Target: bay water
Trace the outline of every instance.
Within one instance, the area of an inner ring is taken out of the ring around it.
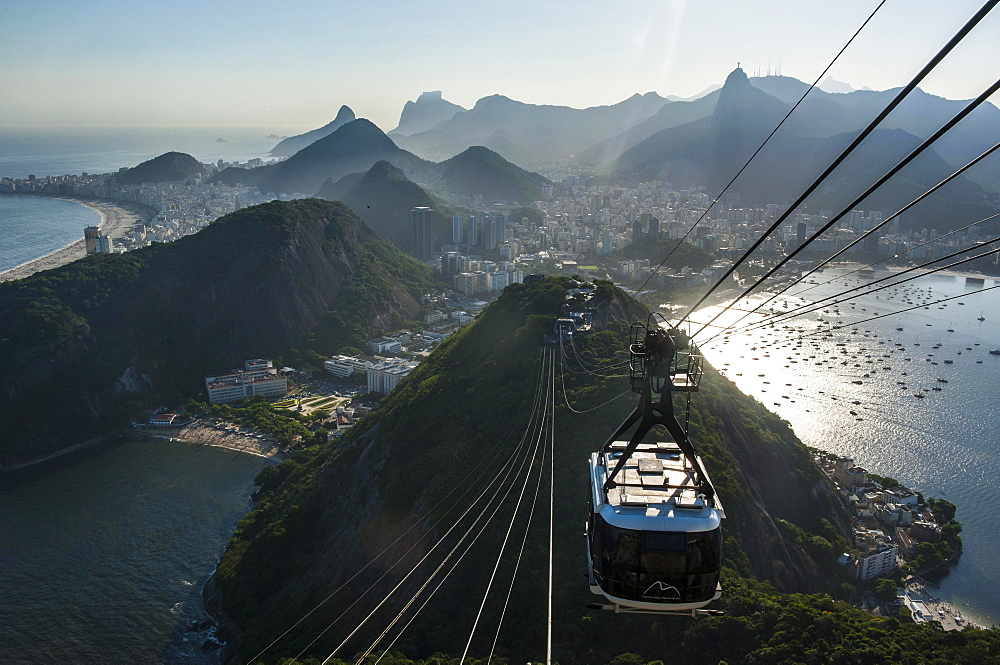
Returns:
[[[739,325],[744,330],[725,339],[720,336],[703,347],[707,359],[745,392],[788,421],[804,444],[853,458],[856,463],[880,475],[892,477],[926,497],[945,498],[958,506],[957,519],[963,523],[964,552],[958,563],[941,578],[935,594],[955,605],[963,614],[984,625],[1000,624],[1000,558],[1000,534],[994,526],[1000,499],[1000,356],[988,353],[1000,345],[1000,289],[976,292],[999,282],[989,278],[975,283],[960,275],[932,274],[893,288],[836,305],[830,300],[815,312],[754,330],[745,327],[770,309],[787,310],[884,277],[886,270],[867,277],[847,269],[827,269],[793,287]],[[716,323],[733,323],[744,314],[730,309]],[[705,323],[721,306],[701,311],[694,319]],[[756,298],[744,310],[755,308],[764,298]],[[899,314],[889,314],[912,306],[919,309]],[[931,303],[958,295],[948,302]]]
[[[205,665],[218,663],[218,649],[202,647],[210,634],[186,629],[192,622],[206,619],[201,593],[238,521],[250,510],[254,476],[270,462],[262,458],[217,448],[158,439],[137,439],[85,452],[0,477],[0,661],[12,665],[46,663],[187,663]]]

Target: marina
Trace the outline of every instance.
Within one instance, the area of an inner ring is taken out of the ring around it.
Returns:
[[[947,499],[958,506],[958,520],[963,523],[964,552],[958,563],[942,576],[938,596],[981,625],[993,625],[1000,611],[995,596],[987,591],[1000,585],[1000,564],[989,554],[1000,546],[1000,540],[991,526],[991,507],[1000,504],[1000,490],[993,482],[1000,470],[994,451],[1000,446],[1000,438],[993,425],[998,414],[995,400],[980,387],[1000,382],[1000,360],[992,351],[1000,340],[981,318],[980,310],[1000,308],[998,291],[974,292],[984,287],[967,283],[964,275],[933,275],[846,302],[817,304],[817,313],[783,320],[778,315],[772,324],[752,329],[752,321],[786,312],[870,280],[853,274],[836,281],[829,280],[854,271],[854,266],[823,270],[793,287],[740,324],[741,332],[702,344],[707,359],[742,390],[788,421],[804,444],[853,459],[870,471],[894,478],[926,496]],[[717,323],[733,323],[746,313],[729,311]],[[708,308],[695,319],[702,322],[719,310]],[[767,295],[750,302],[749,310],[766,299]],[[918,308],[898,315],[894,312],[911,307]],[[987,278],[987,289],[996,282]]]

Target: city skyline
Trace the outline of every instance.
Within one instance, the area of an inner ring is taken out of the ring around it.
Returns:
[[[649,92],[687,98],[723,81],[739,62],[750,76],[770,70],[811,83],[875,7],[875,0],[820,3],[769,2],[765,7],[728,0],[696,3],[674,0],[656,3],[634,2],[612,7],[597,3],[487,3],[474,10],[453,1],[416,5],[391,1],[374,7],[304,2],[289,11],[268,3],[133,3],[7,2],[0,55],[0,82],[7,96],[0,126],[43,128],[47,126],[267,126],[308,129],[327,123],[343,103],[387,131],[395,127],[404,103],[429,90],[442,90],[444,98],[470,109],[480,97],[498,93],[527,103],[584,107],[617,103],[633,94]],[[981,5],[971,0],[949,3],[888,1],[829,73],[835,80],[878,90],[903,85]],[[1000,59],[1000,16],[990,15],[921,86],[927,92],[951,98],[972,98],[993,79],[982,63]]]

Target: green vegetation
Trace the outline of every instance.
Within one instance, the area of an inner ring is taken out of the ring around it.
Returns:
[[[201,402],[189,401],[186,406],[189,411],[207,413],[214,417],[245,427],[250,427],[272,434],[283,444],[292,444],[304,441],[310,441],[315,435],[302,423],[303,419],[293,412],[278,409],[261,396],[254,396],[237,405],[207,405]]]
[[[555,482],[556,657],[561,662],[586,664],[648,662],[653,658],[672,663],[774,663],[989,662],[1000,653],[996,633],[943,634],[935,628],[875,618],[832,598],[851,594],[834,559],[844,541],[826,518],[833,506],[816,489],[823,481],[810,456],[786,424],[711,370],[691,403],[691,435],[706,461],[726,511],[724,593],[717,607],[727,615],[696,620],[618,615],[585,609],[593,601],[580,574],[585,568],[581,531],[588,485],[581,463],[634,405],[631,393],[582,417],[569,412],[557,387]],[[460,479],[484,457],[513,449],[530,406],[539,369],[540,338],[562,306],[570,280],[563,278],[510,287],[472,324],[450,337],[360,425],[335,442],[311,447],[295,458],[260,475],[260,503],[240,524],[219,566],[217,580],[226,616],[240,627],[240,657],[252,656],[414,524],[433,541],[462,508],[466,501],[439,502],[450,490],[470,487]],[[470,589],[483,589],[502,534],[498,528],[485,533],[456,575],[460,581],[447,583],[396,646],[400,652],[388,660],[408,664],[405,654],[442,664],[461,651],[469,629],[455,618],[473,616],[480,597]],[[547,535],[536,529],[530,536],[501,637],[499,656],[511,663],[537,658],[544,639],[544,608],[537,589],[544,588]],[[379,560],[269,651],[263,662],[271,665],[302,650],[381,574],[387,564]],[[565,399],[579,411],[597,406],[622,392],[622,377],[586,375],[567,358]],[[590,363],[608,364],[624,359],[627,323],[615,323],[576,340],[573,351]],[[323,658],[368,610],[358,606],[305,653]],[[606,313],[617,291],[606,283],[595,288],[598,319]],[[395,579],[417,562],[411,553],[390,576]],[[393,552],[393,559],[416,541],[411,532]],[[371,634],[338,655],[345,658],[373,638]],[[496,609],[488,604],[485,620],[496,623]],[[481,659],[485,647],[474,642],[472,654]]]
[[[592,635],[596,627],[582,617],[573,633],[589,635],[593,641],[625,642],[616,654],[596,649],[582,656],[566,650],[554,649],[554,660],[564,663],[586,663],[590,665],[674,664],[679,665],[726,664],[735,665],[881,665],[888,662],[910,665],[988,665],[1000,659],[1000,631],[967,630],[947,633],[932,624],[915,624],[907,618],[881,618],[866,614],[843,603],[818,594],[781,594],[768,584],[728,575],[724,580],[727,596],[727,615],[696,619],[644,619],[642,633],[654,633],[655,639],[636,639],[634,634],[620,641],[615,634]],[[438,654],[414,661],[395,651],[380,662],[398,665],[454,665],[459,659]],[[310,660],[271,660],[265,663],[313,665]],[[630,621],[625,617],[615,617],[621,631]],[[356,659],[330,660],[338,665],[353,663]],[[535,659],[544,647],[542,642],[533,651]],[[373,665],[378,655],[362,662]],[[523,662],[508,658],[498,662]]]
[[[896,583],[892,580],[884,578],[880,578],[875,581],[874,587],[874,591],[879,600],[883,602],[890,602],[896,599]]]
[[[630,245],[609,256],[604,264],[631,259],[649,259],[655,267],[668,253],[671,257],[661,270],[669,272],[685,267],[697,272],[711,265],[715,260],[713,255],[686,241],[680,242],[676,239],[660,239],[654,242],[645,242],[638,245]]]
[[[433,246],[437,248],[451,240],[451,218],[454,211],[406,177],[403,171],[383,160],[376,163],[365,174],[352,174],[335,183],[329,179],[317,193],[318,197],[330,200],[341,200],[350,207],[372,228],[400,247],[412,254],[412,210],[416,207],[430,207],[434,212],[434,239]]]
[[[431,271],[370,230],[344,205],[311,199],[265,204],[224,216],[195,235],[121,255],[96,255],[24,279],[0,284],[0,352],[7,359],[0,370],[0,389],[6,398],[0,405],[0,464],[25,460],[116,429],[139,410],[160,403],[177,403],[203,392],[203,376],[225,370],[251,357],[281,357],[304,368],[345,345],[363,346],[366,339],[407,324],[419,313],[421,295],[435,287]]]
[[[543,213],[537,208],[533,206],[522,206],[511,209],[508,216],[510,220],[520,223],[523,218],[527,218],[530,224],[536,226],[540,226],[544,224],[545,218]]]
[[[541,198],[541,186],[550,182],[539,174],[527,171],[508,161],[494,151],[482,146],[472,146],[456,156],[442,162],[438,166],[441,176],[441,188],[453,194],[469,197],[480,195],[487,201],[508,201],[527,202],[536,201]]]
[[[116,176],[117,180],[122,183],[133,184],[184,181],[194,176],[205,172],[205,167],[192,156],[186,153],[168,152],[138,165]]]
[[[961,537],[962,525],[955,520],[957,507],[949,501],[932,497],[927,499],[926,503],[933,513],[936,522],[941,528],[941,540],[930,542],[922,542],[916,545],[916,556],[900,569],[901,574],[924,574],[942,565],[962,550],[962,544]]]

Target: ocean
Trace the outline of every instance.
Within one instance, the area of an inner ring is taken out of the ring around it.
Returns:
[[[0,596],[0,661],[8,665],[47,663],[101,664],[106,663],[146,663],[218,665],[218,649],[203,649],[208,633],[186,630],[191,622],[207,619],[200,593],[238,522],[250,508],[254,477],[269,462],[262,458],[211,447],[159,440],[132,440],[119,445],[106,446],[2,477],[0,488],[0,569],[3,581]]]
[[[299,134],[302,128],[72,128],[39,130],[0,128],[0,177],[23,179],[31,175],[38,176],[115,172],[124,167],[131,167],[169,151],[187,152],[203,162],[242,161],[256,157],[264,158],[280,139],[267,137],[272,134],[281,136]],[[97,213],[77,203],[38,197],[0,195],[0,272],[48,254],[83,236],[83,228],[98,223],[100,218]]]
[[[101,217],[99,213],[81,204],[71,201],[44,197],[9,195],[0,195],[0,272],[4,271],[57,250],[76,240],[83,238],[83,228],[101,223]]]
[[[189,153],[202,162],[241,161],[257,157],[264,158],[281,139],[267,137],[272,134],[282,136],[300,134],[303,128],[271,127],[207,128],[201,127],[172,128],[160,127],[106,128],[102,127],[29,129],[0,127],[0,177],[20,178],[87,173],[108,173],[131,167],[169,151]]]
[[[788,421],[804,444],[854,458],[856,463],[880,475],[890,476],[927,497],[945,498],[958,506],[957,519],[964,524],[962,558],[940,580],[935,594],[955,605],[962,613],[984,625],[999,624],[1000,534],[995,527],[995,512],[1000,503],[1000,402],[995,391],[1000,384],[1000,356],[988,353],[1000,345],[1000,289],[975,294],[984,284],[967,283],[963,276],[935,274],[874,294],[768,327],[733,335],[726,343],[720,338],[704,347],[706,358],[742,390]],[[888,275],[878,270],[874,278],[859,278],[860,273],[824,284],[847,270],[827,269],[769,303],[766,308],[791,308]],[[872,321],[863,320],[920,304],[917,310]],[[732,322],[742,314],[730,311],[716,323]],[[847,324],[830,335],[816,332]],[[961,297],[934,305],[929,303],[953,296]],[[985,287],[998,283],[987,277]],[[701,313],[695,320],[708,321]]]

